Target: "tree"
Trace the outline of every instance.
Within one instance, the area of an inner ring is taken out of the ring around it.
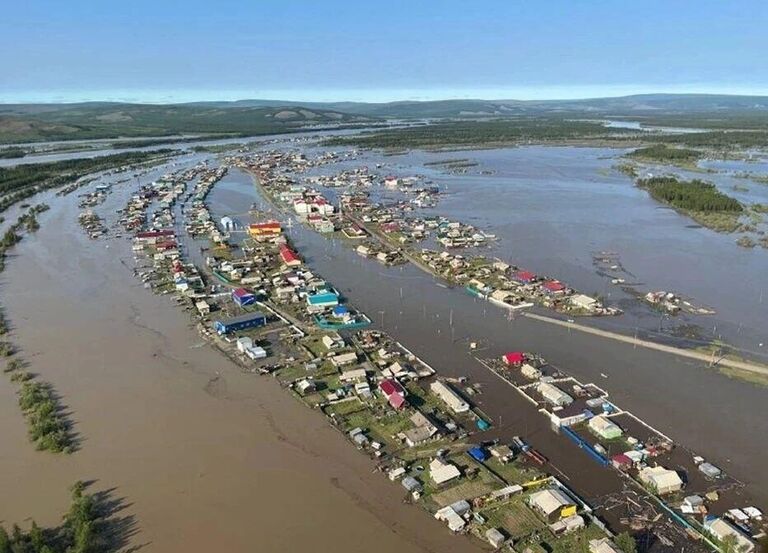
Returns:
[[[10,537],[4,527],[0,525],[0,553],[12,553]]]
[[[615,542],[618,547],[625,553],[636,553],[637,547],[635,539],[627,532],[623,532],[615,537]]]

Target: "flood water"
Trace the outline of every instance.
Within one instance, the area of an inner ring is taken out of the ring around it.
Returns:
[[[269,378],[246,375],[202,343],[189,321],[169,300],[149,294],[132,275],[133,260],[126,239],[90,241],[77,225],[77,196],[46,198],[52,209],[39,217],[43,228],[17,246],[1,278],[3,304],[30,370],[52,383],[72,412],[83,448],[70,457],[37,453],[28,442],[11,383],[0,381],[0,489],[15,501],[0,501],[0,521],[57,523],[68,502],[67,488],[75,479],[96,480],[96,489],[111,489],[129,503],[124,515],[137,518],[131,544],[152,551],[283,551],[309,547],[316,551],[476,551],[476,546],[451,534],[417,507],[403,505],[401,487],[371,473],[374,464],[356,451],[319,415],[301,405]],[[763,388],[727,378],[694,362],[522,318],[508,320],[502,310],[446,287],[412,266],[388,268],[357,256],[346,244],[328,239],[296,223],[290,235],[310,265],[330,280],[354,304],[444,375],[467,376],[483,390],[476,402],[495,423],[494,432],[505,439],[523,434],[565,474],[580,476],[567,483],[589,500],[616,485],[613,471],[599,471],[577,448],[550,430],[547,420],[469,355],[468,342],[480,342],[481,356],[491,357],[512,349],[535,351],[583,381],[599,383],[621,405],[748,484],[756,503],[768,505],[768,461],[762,437],[768,435],[768,409]],[[669,288],[717,307],[716,325],[742,327],[735,333],[758,352],[768,315],[756,298],[767,269],[765,252],[740,250],[727,238],[703,229],[687,228],[688,221],[669,210],[661,209],[625,177],[607,172],[620,152],[609,150],[535,147],[450,154],[414,153],[389,159],[371,153],[349,165],[385,163],[384,171],[405,175],[423,171],[446,191],[435,211],[494,232],[501,238],[492,253],[538,272],[553,274],[587,293],[604,293],[609,285],[593,270],[591,252],[610,249],[621,254],[623,264],[652,289]],[[233,169],[209,196],[213,215],[245,217],[251,202],[267,206],[248,175]],[[447,175],[422,163],[450,157],[471,158],[493,174]],[[113,223],[136,183],[121,184],[96,211]],[[655,327],[659,318],[634,309],[625,318],[600,321],[596,324]],[[615,287],[610,296],[619,303],[627,300]],[[160,168],[140,179],[146,183],[164,171]],[[200,154],[183,158],[188,165],[207,156]]]
[[[724,377],[697,362],[580,333],[521,317],[510,321],[503,310],[469,296],[460,289],[446,289],[412,265],[390,268],[360,257],[342,241],[329,239],[295,222],[290,236],[311,265],[331,281],[353,304],[367,313],[377,326],[383,327],[424,358],[442,374],[468,376],[485,390],[478,400],[483,410],[501,427],[502,435],[527,434],[547,456],[565,459],[564,473],[587,475],[594,468],[584,456],[565,449],[572,445],[549,429],[546,419],[536,412],[528,413],[526,403],[469,355],[469,341],[482,343],[481,357],[494,357],[510,350],[534,351],[585,382],[594,382],[607,390],[618,404],[709,459],[746,483],[757,500],[768,504],[768,462],[764,441],[754,437],[768,435],[768,405],[764,402],[765,388]],[[234,169],[209,196],[212,210],[216,217],[238,210],[244,200],[268,210],[269,204],[252,185],[250,176]],[[602,488],[601,483],[587,477],[589,490],[582,490],[586,497]],[[579,482],[568,482],[579,489]]]
[[[201,342],[189,319],[166,298],[152,296],[132,274],[133,260],[126,239],[90,241],[77,225],[78,198],[74,195],[51,200],[51,210],[39,216],[43,228],[16,247],[2,278],[3,305],[14,327],[12,338],[32,371],[52,383],[70,412],[82,439],[81,450],[68,457],[35,451],[29,440],[9,379],[0,379],[0,485],[4,500],[0,502],[0,522],[27,524],[32,517],[41,525],[57,525],[68,504],[69,487],[75,480],[94,480],[93,489],[110,490],[127,504],[120,516],[136,518],[130,545],[150,551],[175,552],[314,550],[328,552],[390,551],[425,552],[478,550],[466,539],[452,537],[445,527],[413,506],[402,505],[403,490],[380,475],[372,475],[373,462],[354,450],[320,415],[304,407],[269,378],[246,375]],[[96,211],[115,217],[131,190],[118,187]]]

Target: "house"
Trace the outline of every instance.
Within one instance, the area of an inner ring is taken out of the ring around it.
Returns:
[[[576,513],[576,504],[563,491],[558,488],[548,488],[532,494],[528,498],[528,504],[532,509],[540,514],[546,519],[551,521],[570,516]]]
[[[563,406],[571,404],[574,400],[569,395],[561,390],[556,386],[547,382],[542,382],[537,385],[537,390],[544,398],[548,402],[556,406]]]
[[[579,309],[590,311],[594,310],[598,304],[597,300],[583,294],[575,294],[569,298],[571,305]]]
[[[543,283],[542,288],[545,293],[552,295],[556,295],[564,293],[566,288],[562,283],[556,280],[551,280]]]
[[[302,263],[301,259],[296,252],[289,247],[285,244],[280,244],[278,250],[279,248],[279,255],[283,264],[288,267],[293,267],[300,266]]]
[[[231,318],[214,321],[213,328],[220,334],[226,334],[230,332],[267,325],[267,317],[264,313],[258,312],[254,312]]]
[[[271,238],[280,235],[282,231],[280,223],[276,221],[267,221],[269,222],[259,223],[249,225],[248,231],[251,237],[256,238]]]
[[[610,539],[606,537],[607,538],[596,539],[590,540],[589,545],[589,553],[623,553],[623,551],[616,546]]]
[[[356,368],[358,369],[353,369],[342,372],[339,378],[340,382],[344,383],[353,382],[361,382],[367,380],[367,373],[365,368]]]
[[[462,399],[445,383],[440,380],[430,383],[430,390],[449,406],[449,408],[456,413],[461,413],[469,411],[470,407],[469,404]]]
[[[354,364],[358,361],[356,352],[348,352],[344,353],[340,353],[331,357],[330,360],[333,365],[338,368],[344,366]]]
[[[201,300],[195,303],[195,307],[201,316],[206,316],[210,314],[210,306],[205,300]]]
[[[711,535],[721,542],[727,538],[731,540],[735,540],[739,553],[753,553],[756,549],[755,544],[747,537],[740,532],[728,522],[719,517],[707,516],[704,521],[704,527]]]
[[[634,463],[630,457],[625,454],[621,453],[611,457],[611,464],[616,468],[622,471],[627,471],[633,467]]]
[[[256,301],[256,295],[250,292],[244,288],[237,288],[231,292],[231,296],[233,300],[238,306],[243,307],[254,304]]]
[[[391,379],[385,379],[379,383],[379,388],[386,398],[388,402],[394,409],[399,410],[407,405],[406,392],[402,385],[397,380]]]
[[[455,532],[461,531],[466,525],[466,521],[464,517],[471,511],[471,505],[465,500],[460,500],[450,505],[440,509],[434,515],[437,520],[443,521],[447,522],[449,529]]]
[[[542,374],[540,370],[537,369],[530,364],[524,363],[520,369],[523,376],[529,379],[534,380],[540,378]]]
[[[589,420],[588,425],[591,431],[592,431],[599,436],[607,440],[619,438],[623,433],[621,428],[606,417],[601,415],[593,417]]]
[[[435,484],[439,485],[460,477],[461,473],[457,466],[449,462],[445,461],[441,457],[436,457],[429,463],[429,469],[430,477]]]
[[[307,305],[310,310],[317,311],[321,311],[328,307],[336,307],[339,303],[339,299],[338,294],[332,289],[320,289],[311,294],[307,294],[306,299]]]
[[[414,447],[428,440],[438,433],[438,430],[427,417],[417,410],[409,419],[413,425],[413,427],[403,432],[402,435],[406,443],[410,447]]]
[[[506,365],[511,366],[518,366],[526,361],[525,354],[522,352],[517,351],[513,352],[509,352],[503,355],[502,359]]]
[[[519,282],[526,284],[533,282],[537,278],[535,274],[531,272],[522,270],[515,273],[513,278]]]
[[[641,470],[638,476],[640,481],[654,489],[660,495],[672,493],[681,490],[684,483],[676,471],[667,469],[661,466],[647,467]]]
[[[297,391],[303,395],[316,392],[317,388],[316,383],[311,378],[306,378],[297,383],[296,387]]]
[[[253,340],[248,337],[241,337],[237,339],[236,344],[237,350],[242,353],[249,349],[253,347]]]
[[[332,350],[344,347],[345,343],[342,337],[337,333],[333,333],[328,335],[324,335],[321,340],[323,344],[328,350]]]

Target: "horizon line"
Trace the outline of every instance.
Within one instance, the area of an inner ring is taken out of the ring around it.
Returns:
[[[768,96],[768,86],[712,86],[690,84],[686,85],[650,86],[635,85],[599,86],[493,87],[470,89],[321,89],[304,93],[293,90],[261,90],[143,89],[24,91],[0,93],[0,105],[13,104],[131,103],[152,105],[183,104],[209,102],[232,102],[253,101],[307,103],[372,103],[421,102],[461,100],[524,102],[567,101],[619,98],[630,96],[655,95],[681,95]]]

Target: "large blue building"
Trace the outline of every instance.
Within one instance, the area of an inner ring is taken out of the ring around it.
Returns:
[[[254,312],[223,320],[216,320],[213,325],[215,330],[220,334],[224,334],[244,329],[258,327],[266,325],[267,321],[267,316],[261,312]]]

